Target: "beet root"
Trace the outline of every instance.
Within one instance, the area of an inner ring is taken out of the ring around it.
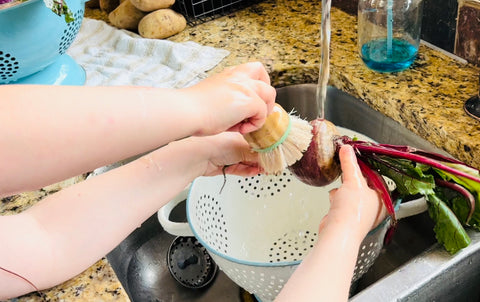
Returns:
[[[301,181],[309,185],[316,186],[324,186],[329,184],[336,180],[341,175],[341,169],[340,164],[336,150],[335,139],[340,135],[334,124],[324,119],[319,118],[309,122],[313,127],[312,131],[313,137],[311,143],[301,159],[288,168],[300,181]]]

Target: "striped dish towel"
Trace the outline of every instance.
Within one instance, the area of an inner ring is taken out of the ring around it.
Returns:
[[[206,72],[214,67],[224,59],[229,53],[229,51],[200,45],[192,41],[177,43],[166,40],[146,39],[129,31],[116,29],[102,21],[85,18],[76,39],[67,52],[75,61],[85,69],[87,77],[86,85],[95,86],[103,85],[108,86],[128,85],[173,88],[182,88],[192,85],[206,77]]]

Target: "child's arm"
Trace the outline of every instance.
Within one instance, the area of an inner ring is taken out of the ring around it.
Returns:
[[[249,63],[228,69],[191,87],[179,90],[139,87],[38,86],[32,85],[0,85],[0,197],[28,190],[33,190],[126,158],[152,150],[173,141],[192,135],[211,135],[227,130],[233,130],[244,133],[260,127],[275,101],[275,89],[270,86],[267,72],[260,63]]]

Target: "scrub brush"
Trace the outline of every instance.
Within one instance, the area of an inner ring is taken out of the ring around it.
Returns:
[[[312,126],[305,120],[292,114],[287,113],[279,104],[275,104],[274,108],[271,113],[267,116],[265,123],[261,128],[253,132],[243,135],[254,151],[259,153],[259,163],[266,174],[276,174],[288,167],[292,165],[301,158],[308,147],[313,137],[312,130]]]

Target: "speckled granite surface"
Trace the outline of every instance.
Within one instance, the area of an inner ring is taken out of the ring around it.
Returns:
[[[130,302],[128,296],[118,280],[110,265],[106,259],[101,259],[83,273],[72,279],[50,289],[41,291],[41,293],[32,293],[9,301],[12,302],[65,302],[75,301],[102,302],[107,301]]]
[[[423,46],[420,49],[419,58],[409,70],[393,74],[382,74],[371,71],[365,67],[358,56],[356,42],[356,18],[334,8],[332,14],[331,73],[330,84],[361,98],[367,103],[458,158],[480,169],[480,123],[465,115],[462,107],[464,101],[477,92],[479,68],[459,62],[446,55]],[[227,49],[232,53],[210,73],[215,73],[229,66],[255,60],[263,62],[267,67],[275,86],[303,83],[313,83],[317,81],[320,52],[319,43],[319,29],[321,17],[320,1],[269,0],[247,9],[186,30],[169,39],[173,41],[191,40],[206,45]],[[102,259],[81,275],[50,290],[44,291],[50,301],[128,301],[128,297],[106,260]],[[0,213],[19,211],[32,204],[56,188],[48,188],[37,192],[30,192],[0,203]],[[107,17],[100,12],[87,9],[87,16],[99,19]],[[35,293],[21,298],[16,301],[42,301]]]

